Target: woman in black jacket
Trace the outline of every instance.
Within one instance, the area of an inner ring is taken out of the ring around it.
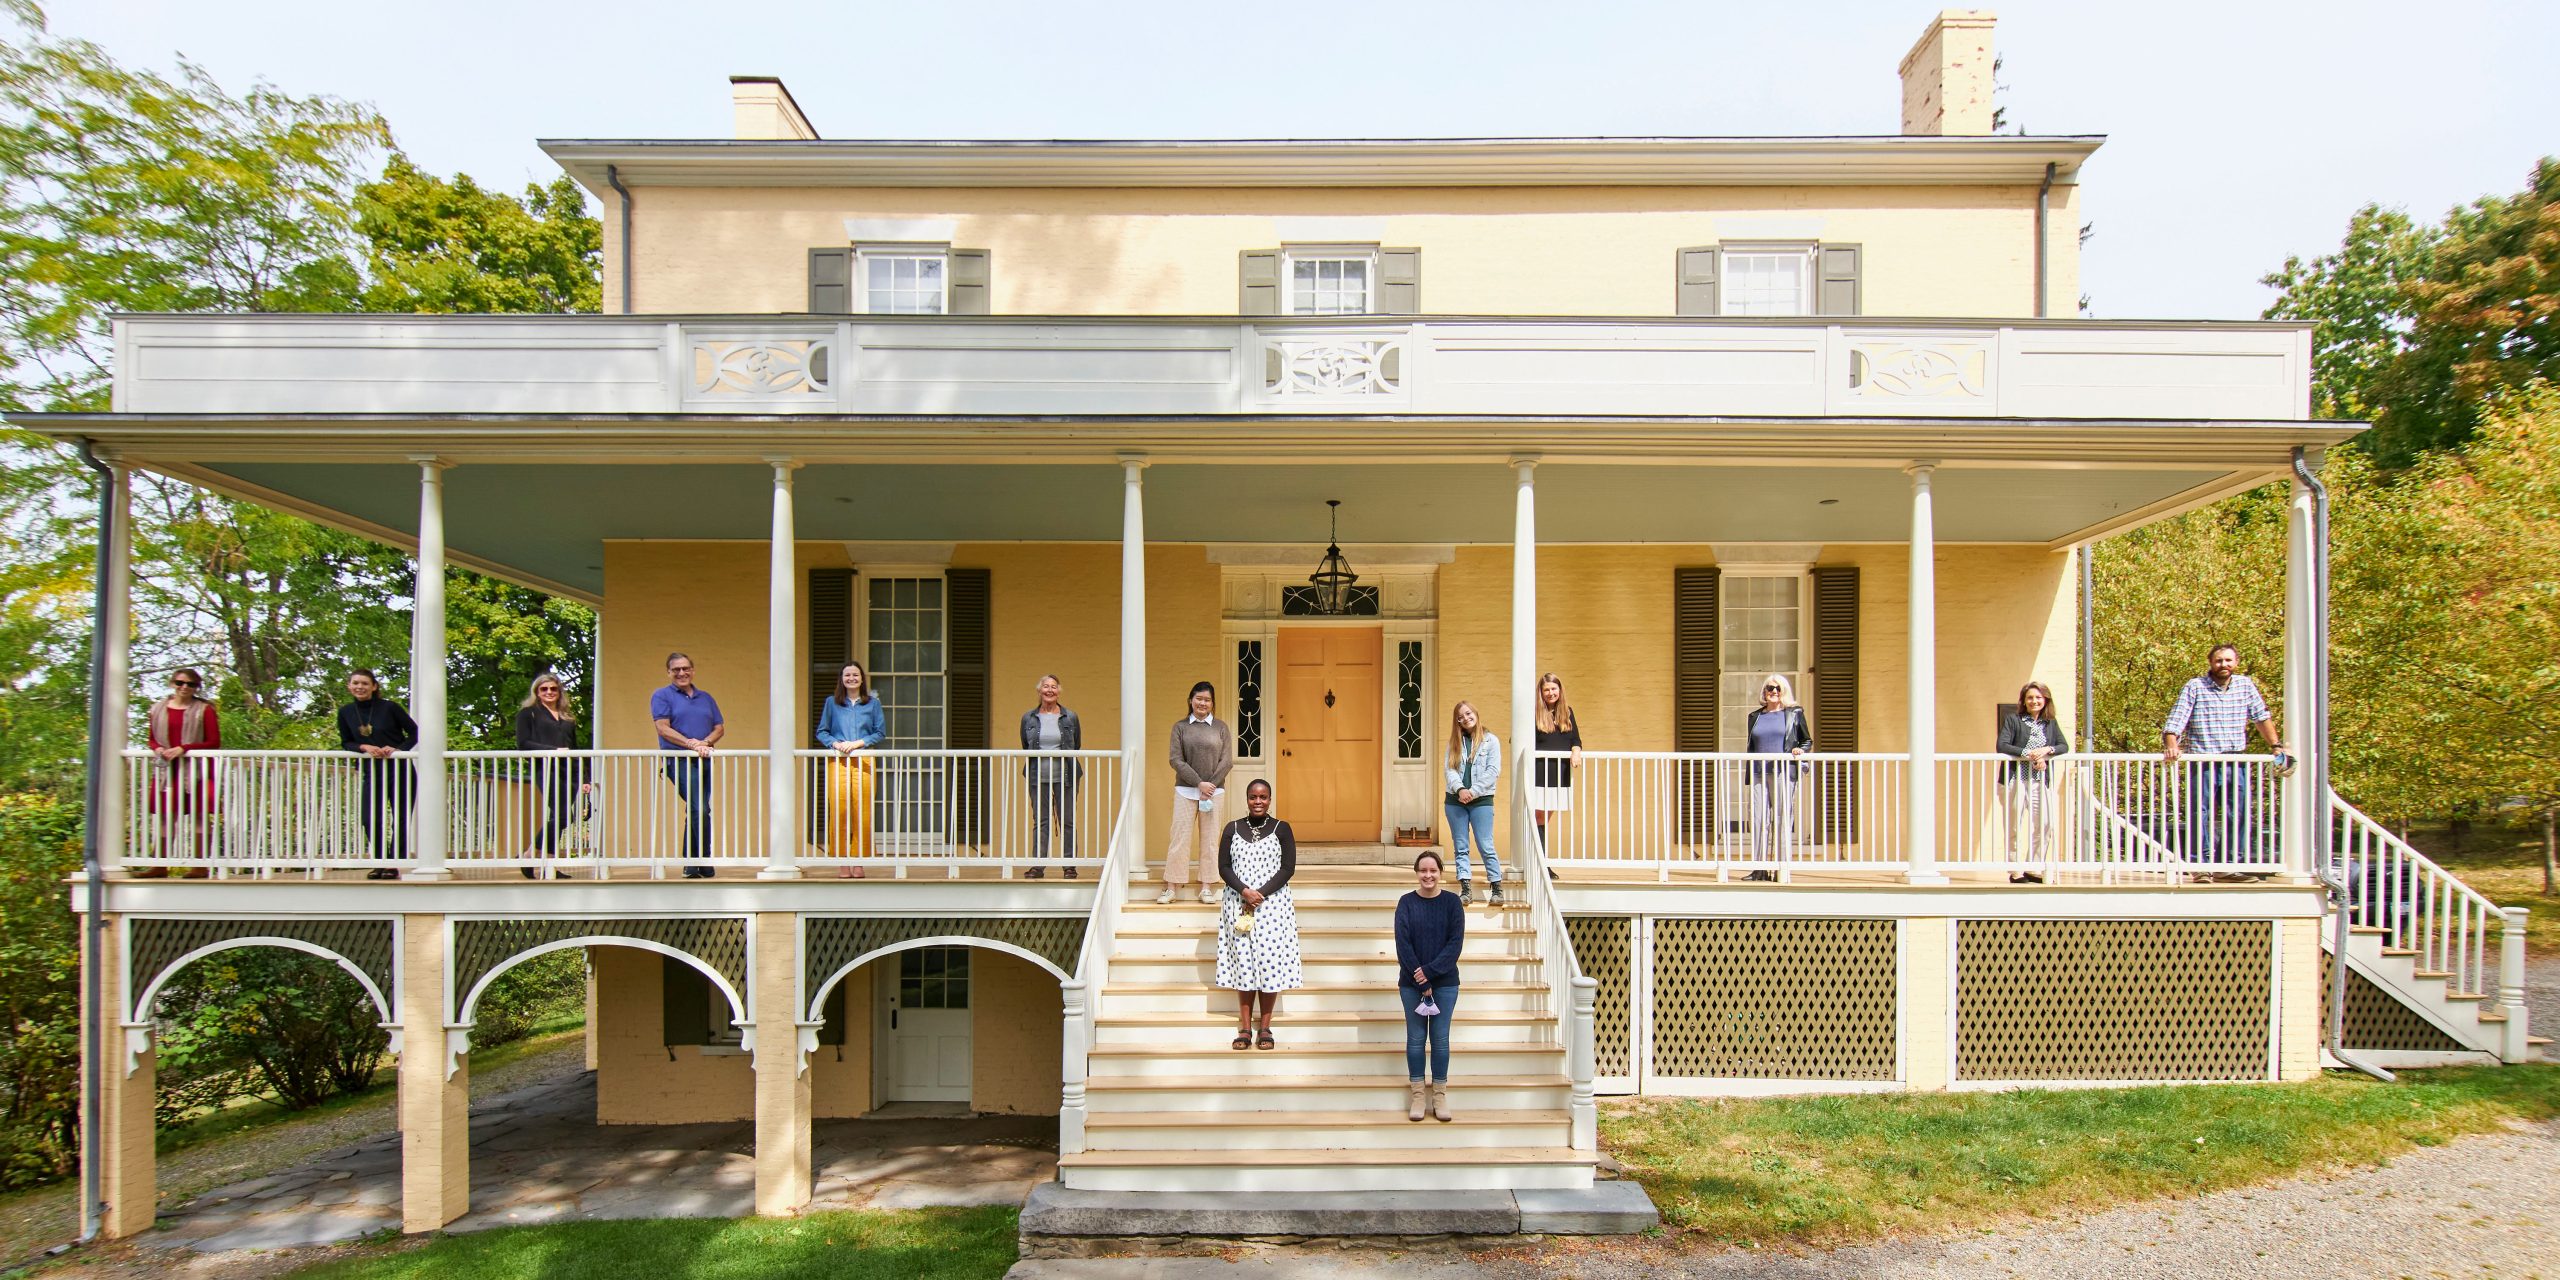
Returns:
[[[1074,760],[1039,756],[1026,763],[1026,778],[1032,809],[1034,857],[1045,861],[1048,854],[1050,824],[1054,813],[1061,828],[1063,859],[1075,858],[1076,826],[1076,793],[1082,766]],[[1021,746],[1025,751],[1049,750],[1074,752],[1081,749],[1080,721],[1076,713],[1061,704],[1061,683],[1055,674],[1043,675],[1036,684],[1037,705],[1021,716]],[[1025,879],[1045,878],[1045,867],[1035,866],[1025,871]],[[1064,878],[1075,879],[1079,873],[1072,864],[1064,869]]]
[[[2020,830],[2026,831],[2026,859],[2034,863],[2049,860],[2056,839],[2055,770],[2049,761],[2069,751],[2068,736],[2055,718],[2050,690],[2043,683],[2030,681],[2018,692],[2016,711],[2003,714],[1996,749],[2008,759],[2001,762],[2000,779],[2005,800],[2007,857],[2014,863],[2020,858]],[[2013,870],[2009,878],[2012,883],[2043,883],[2043,877],[2036,872]]]
[[[1808,719],[1794,696],[1790,680],[1784,674],[1771,674],[1762,682],[1761,705],[1745,715],[1744,737],[1747,752],[1757,755],[1786,755],[1788,761],[1752,761],[1745,766],[1745,781],[1749,789],[1752,840],[1750,851],[1753,862],[1774,861],[1782,866],[1796,838],[1796,802],[1801,765],[1797,762],[1813,745]],[[1750,881],[1776,881],[1778,873],[1767,868],[1756,868],[1744,878]]]
[[[556,673],[547,671],[536,678],[514,721],[515,746],[519,751],[574,752],[578,749],[578,720],[566,697],[564,682]],[[533,848],[544,858],[556,857],[559,832],[576,821],[583,795],[593,788],[584,760],[572,759],[555,761],[536,759],[533,769],[536,791],[543,799],[543,814]],[[530,866],[519,868],[526,879],[536,878],[536,869]]]
[[[396,757],[417,747],[417,725],[400,705],[380,696],[379,677],[370,669],[351,670],[346,686],[352,700],[336,712],[342,749],[359,755],[356,810],[369,850],[376,859],[406,859],[409,855],[410,816],[415,803],[416,779],[412,762]],[[398,871],[382,866],[366,873],[369,880],[396,880]]]

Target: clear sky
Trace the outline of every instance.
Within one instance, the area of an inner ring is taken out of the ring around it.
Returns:
[[[237,91],[253,81],[372,102],[421,165],[510,188],[557,175],[533,138],[726,137],[730,73],[781,75],[824,137],[997,138],[1882,134],[1898,131],[1898,61],[1940,5],[1914,0],[1770,4],[1386,0],[1364,5],[1188,2],[668,3],[663,0],[414,0],[399,4],[315,0],[52,0],[54,29],[98,41],[124,63],[166,68],[182,53]],[[2454,203],[2521,188],[2537,156],[2560,152],[2560,4],[2544,0],[2244,0],[2176,5],[2100,0],[2012,0],[1996,6],[2007,119],[2037,134],[2105,133],[2111,140],[2084,171],[2084,213],[2095,225],[2083,276],[2095,314],[2114,317],[2241,317],[2259,314],[2270,294],[2255,281],[2289,255],[2333,248],[2354,208],[2375,200],[2432,220]]]

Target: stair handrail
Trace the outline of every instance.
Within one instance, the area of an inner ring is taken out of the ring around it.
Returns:
[[[2508,917],[2499,905],[2333,792],[2328,799],[2332,820],[2324,864],[2336,881],[2340,905],[2354,927],[2380,930],[2385,949],[2414,951],[2419,968],[2448,974],[2449,991],[2495,995],[2486,925],[2493,918],[2504,932]]]
[[[1548,985],[1554,999],[1557,1035],[1567,1051],[1567,1071],[1570,1082],[1570,1146],[1577,1151],[1596,1151],[1596,980],[1586,975],[1579,965],[1560,907],[1555,899],[1546,855],[1529,800],[1535,753],[1530,747],[1516,750],[1512,808],[1515,822],[1519,896],[1529,909]]]
[[[1123,749],[1120,798],[1074,976],[1062,984],[1062,1092],[1059,1142],[1061,1155],[1079,1154],[1086,1150],[1085,1122],[1091,1046],[1096,1042],[1105,976],[1115,950],[1117,921],[1127,901],[1132,872],[1137,865],[1138,834],[1132,827],[1139,773],[1136,751]]]

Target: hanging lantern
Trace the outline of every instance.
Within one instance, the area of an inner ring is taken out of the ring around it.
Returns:
[[[1353,588],[1359,576],[1351,570],[1338,545],[1338,510],[1341,500],[1326,500],[1330,510],[1331,534],[1327,550],[1315,572],[1308,576],[1313,588],[1313,612],[1320,615],[1341,615],[1348,612]]]

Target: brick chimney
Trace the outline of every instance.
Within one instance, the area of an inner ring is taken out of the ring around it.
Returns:
[[[814,140],[819,137],[781,80],[770,76],[731,76],[735,137],[739,140]]]
[[[1902,104],[1902,135],[1987,136],[1993,132],[1993,28],[1997,16],[1988,10],[1947,10],[1939,13],[1900,64]]]

